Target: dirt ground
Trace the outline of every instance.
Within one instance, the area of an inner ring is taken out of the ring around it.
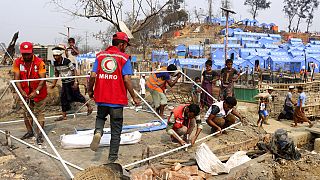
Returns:
[[[7,147],[3,145],[5,142],[5,136],[0,134],[0,141],[2,145],[0,146],[0,179],[67,179],[68,175],[62,166],[60,162],[23,145],[14,141],[15,148],[9,151]],[[108,155],[108,147],[101,148],[96,152],[91,151],[89,148],[64,150],[61,146],[60,141],[60,136],[64,134],[72,134],[75,128],[94,128],[95,117],[95,113],[89,116],[80,115],[75,118],[71,117],[66,121],[58,122],[54,122],[54,119],[46,119],[45,131],[52,142],[63,159],[84,168],[92,166],[106,163]],[[319,178],[319,154],[317,155],[306,155],[300,162],[286,162],[286,165],[274,163],[273,161],[261,163],[260,169],[253,167],[249,169],[247,175],[240,178],[248,179],[263,179],[263,177],[269,179],[296,179],[296,177],[303,177],[296,175],[297,169],[302,170],[300,174]],[[262,129],[257,129],[254,125],[257,118],[256,112],[257,104],[243,103],[239,103],[237,109],[249,120],[249,125],[245,126],[237,126],[236,128],[244,130],[244,132],[229,130],[225,134],[208,139],[205,143],[210,147],[212,151],[237,143],[255,138],[264,136],[266,132]],[[172,144],[169,137],[164,130],[160,131],[143,133],[141,141],[133,145],[125,145],[120,147],[119,158],[119,163],[125,165],[141,159],[142,153],[149,146],[151,156],[179,147],[177,144]],[[11,93],[7,93],[0,103],[1,112],[0,115],[0,122],[22,119],[21,114],[17,109],[12,109],[15,105]],[[129,109],[124,109],[124,124],[128,125],[144,123],[157,119],[153,114]],[[9,130],[13,136],[20,138],[26,131],[23,121],[18,123],[4,124],[0,124],[0,130]],[[196,147],[191,147],[187,152],[181,151],[167,156],[164,158],[185,159],[194,158]],[[46,106],[46,116],[59,115],[61,108],[58,106]],[[204,128],[199,138],[206,136],[210,133],[210,128],[204,124]],[[47,141],[42,147],[47,152],[54,154]],[[0,94],[2,94],[6,81],[0,81]],[[164,157],[160,157],[151,161],[151,163],[156,163],[161,162]],[[77,174],[78,170],[71,168],[72,173]],[[35,144],[35,140],[27,140],[28,143]],[[260,177],[260,172],[267,172]],[[274,176],[266,176],[271,172]],[[108,121],[105,127],[109,127]],[[82,110],[85,112],[86,108]],[[0,70],[0,76],[2,77]]]

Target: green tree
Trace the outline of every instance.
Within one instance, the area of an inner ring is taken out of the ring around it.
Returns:
[[[266,0],[245,0],[244,4],[245,6],[249,6],[249,11],[253,18],[253,20],[254,18],[255,20],[258,15],[258,11],[260,10],[264,10],[268,8],[270,8],[271,2]]]

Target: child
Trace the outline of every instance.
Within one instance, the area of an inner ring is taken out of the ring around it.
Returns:
[[[234,85],[234,82],[238,80],[240,76],[240,74],[237,70],[232,67],[233,65],[233,60],[231,59],[227,59],[226,62],[226,67],[221,70],[221,76],[220,74],[222,84],[221,85],[221,93],[220,100],[223,100],[227,98],[225,97],[233,97],[234,95],[233,89]]]
[[[262,127],[263,122],[266,121],[267,121],[268,116],[268,112],[266,108],[267,106],[268,101],[265,99],[261,97],[260,100],[259,106],[259,110],[258,115],[259,113],[259,118],[257,122],[257,125],[259,128]]]
[[[212,70],[212,62],[211,60],[207,60],[205,63],[205,67],[206,67],[205,71],[203,71],[202,76],[202,88],[206,91],[212,95],[212,86],[213,82],[215,83],[219,78],[219,74]],[[206,106],[209,108],[213,103],[213,99],[204,92],[202,92],[201,95],[201,106],[202,108]]]
[[[193,103],[198,105],[200,104],[200,100],[201,90],[198,86],[194,84],[192,87],[192,90],[191,91]],[[196,77],[195,80],[196,83],[201,86],[201,81],[200,77]]]

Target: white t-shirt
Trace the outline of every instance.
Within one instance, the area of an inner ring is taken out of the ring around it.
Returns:
[[[145,89],[146,82],[144,78],[141,78],[140,80],[140,84],[139,82],[140,86],[141,90],[140,89],[140,94],[146,94],[146,87]]]
[[[212,110],[212,106],[214,106],[214,105],[219,107],[220,110],[218,114],[216,114],[216,117],[221,117],[223,118],[230,114],[232,111],[232,109],[231,109],[227,112],[226,113],[223,107],[223,102],[225,101],[221,101],[213,104],[212,105],[208,110],[205,116],[205,120],[206,118],[207,120],[210,115]]]

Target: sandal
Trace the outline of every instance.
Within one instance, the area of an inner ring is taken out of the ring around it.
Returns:
[[[53,121],[57,121],[55,122],[60,121],[67,120],[67,118],[62,116],[59,117]]]

